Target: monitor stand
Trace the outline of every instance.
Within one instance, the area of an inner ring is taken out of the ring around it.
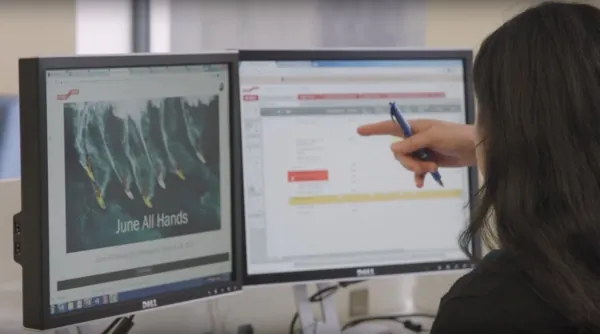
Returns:
[[[67,327],[54,330],[54,334],[93,334],[93,332],[91,329],[90,325],[86,324],[76,326],[72,327]]]
[[[318,320],[315,316],[310,299],[310,295],[306,284],[293,285],[294,294],[297,306],[298,318],[303,333],[324,334],[370,334],[389,333],[389,327],[372,324],[362,324],[342,331],[342,327],[340,323],[333,295],[325,297],[319,302],[322,315],[322,320]],[[331,285],[327,283],[317,283],[317,289],[322,290]]]

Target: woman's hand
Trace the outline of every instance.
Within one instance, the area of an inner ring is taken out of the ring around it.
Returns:
[[[392,152],[397,160],[407,169],[415,173],[415,182],[418,188],[423,186],[424,178],[427,173],[436,171],[438,167],[460,167],[476,165],[475,146],[475,131],[474,126],[434,120],[422,119],[408,121],[414,134],[410,137],[396,142],[391,145]],[[405,138],[401,128],[392,120],[364,125],[358,128],[358,133],[363,136],[382,135],[388,135]],[[420,149],[427,149],[430,153],[431,161],[422,161],[414,157],[412,153]]]

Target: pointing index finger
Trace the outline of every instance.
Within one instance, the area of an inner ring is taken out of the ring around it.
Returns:
[[[363,136],[382,135],[389,135],[399,137],[404,137],[403,133],[399,126],[394,122],[390,120],[380,122],[363,125],[358,127],[357,131],[359,135]]]

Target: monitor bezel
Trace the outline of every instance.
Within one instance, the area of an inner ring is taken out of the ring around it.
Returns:
[[[365,49],[326,49],[304,50],[239,50],[239,57],[240,65],[247,61],[313,61],[392,60],[461,60],[464,64],[466,124],[474,124],[475,118],[475,105],[472,80],[472,73],[473,51],[466,49],[451,49],[447,50],[433,49],[398,49],[394,48],[382,49],[363,48]],[[244,225],[242,229],[244,280],[244,285],[259,285],[285,283],[300,283],[318,281],[363,279],[378,276],[432,272],[437,271],[444,272],[454,270],[473,269],[475,262],[468,259],[460,260],[390,265],[376,266],[368,266],[369,272],[368,276],[361,275],[365,266],[307,271],[298,271],[278,273],[252,274],[248,273],[248,259],[246,249],[246,229],[244,216]],[[478,173],[476,167],[468,167],[469,197],[472,198],[478,192]],[[477,259],[482,255],[481,239],[475,238],[471,246],[471,250]]]
[[[37,58],[19,59],[19,68],[22,174],[22,211],[14,217],[21,226],[18,234],[14,232],[15,241],[27,246],[21,247],[21,254],[15,254],[15,261],[22,265],[23,326],[27,328],[42,330],[62,327],[98,319],[133,313],[143,310],[142,301],[155,298],[159,309],[164,306],[232,293],[241,290],[243,277],[241,220],[244,216],[242,202],[241,135],[240,131],[238,59],[236,51],[191,55],[163,55],[155,54]],[[46,86],[46,71],[54,70],[166,66],[204,65],[227,64],[229,68],[230,107],[229,122],[231,157],[231,234],[232,246],[231,255],[232,267],[231,280],[194,288],[143,298],[54,315],[50,314],[49,250],[48,195],[48,172]]]

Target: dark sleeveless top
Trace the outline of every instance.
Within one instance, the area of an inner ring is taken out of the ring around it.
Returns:
[[[458,280],[441,300],[439,311],[430,333],[435,334],[514,334],[519,333],[526,334],[565,334],[578,333],[577,329],[572,327],[568,321],[543,301],[535,292],[531,285],[520,271],[509,255],[501,251],[491,251],[482,261],[478,267]]]

